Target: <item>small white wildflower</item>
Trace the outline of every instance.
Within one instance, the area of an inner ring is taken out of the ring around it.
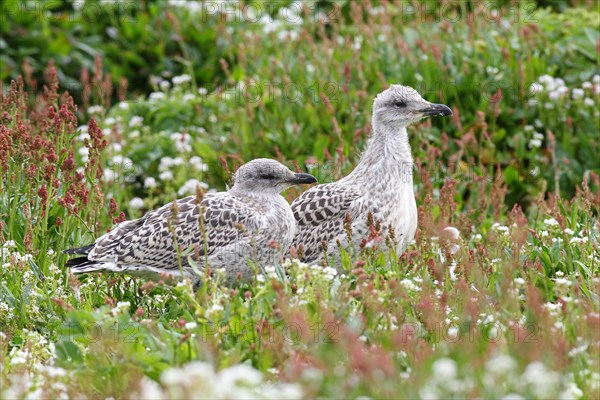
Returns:
[[[451,380],[456,378],[457,372],[457,366],[454,360],[447,358],[442,358],[437,360],[433,364],[433,376],[438,380],[443,382]]]
[[[179,188],[178,192],[177,192],[179,196],[183,196],[187,194],[195,194],[198,187],[205,190],[208,189],[208,184],[192,178],[187,181]]]
[[[197,327],[197,323],[195,322],[189,322],[185,324],[185,328],[188,330],[191,330],[196,328]]]
[[[565,234],[573,236],[571,235],[574,235],[575,232],[572,230],[568,228],[565,228],[564,231]]]
[[[206,95],[208,92],[209,91],[205,88],[203,87],[199,87],[201,88],[198,88],[198,93],[202,96]]]
[[[104,108],[102,106],[98,105],[93,105],[95,106],[90,106],[87,110],[88,114],[98,114],[103,112],[104,110]]]
[[[559,224],[557,220],[553,218],[547,218],[549,219],[544,219],[543,223],[544,222],[547,226],[558,226]]]
[[[570,238],[569,243],[572,244],[587,243],[589,239],[587,238],[589,237],[580,237],[582,238],[576,237]]]
[[[556,90],[549,92],[548,97],[552,100],[556,100],[560,98],[561,97],[561,93],[557,90]]]
[[[144,205],[144,200],[138,197],[135,197],[131,199],[129,203],[129,207],[136,210],[141,209]]]
[[[498,226],[497,229],[497,231],[502,233],[506,235],[509,233],[510,229],[506,226]]]
[[[400,283],[406,290],[411,291],[420,291],[420,289],[412,280],[408,279],[404,279],[400,281]]]
[[[533,134],[533,138],[538,140],[542,140],[544,139],[544,135],[540,133],[536,132]]]
[[[172,80],[173,84],[178,86],[191,81],[191,76],[187,74],[181,74],[183,75],[175,76]]]
[[[525,132],[535,131],[533,130],[535,129],[534,126],[530,125],[526,125],[524,128]]]
[[[584,97],[585,93],[583,89],[579,88],[574,88],[572,91],[572,98],[575,99],[579,99]]]
[[[171,137],[175,144],[175,146],[178,152],[187,153],[192,152],[191,142],[192,144],[192,138],[189,134],[176,132]]]
[[[126,101],[122,101],[118,103],[118,108],[122,110],[127,110],[129,107],[129,103],[125,102]]]
[[[103,175],[105,182],[110,183],[114,181],[116,176],[115,172],[112,170],[108,168],[107,168],[103,170]]]
[[[202,158],[201,158],[197,156],[192,156],[189,161],[189,164],[196,170],[201,172],[205,172],[208,171],[208,166],[207,164],[203,162]]]
[[[540,148],[542,145],[542,141],[538,139],[531,139],[528,144],[530,148]]]
[[[536,82],[533,82],[529,87],[529,93],[532,95],[536,95],[542,92],[543,90],[543,86],[540,84]]]
[[[173,175],[171,171],[164,171],[159,174],[159,179],[163,181],[172,181],[173,179]]]
[[[160,101],[165,99],[166,97],[165,93],[161,92],[151,92],[149,96],[149,100],[154,102],[155,101]]]
[[[593,99],[589,98],[586,97],[583,102],[587,106],[593,106],[595,105],[595,101]]]
[[[182,98],[183,101],[185,102],[189,102],[195,100],[195,95],[191,93],[186,93]]]
[[[593,76],[592,81],[593,83],[597,85],[600,84],[600,75],[597,74]]]
[[[513,280],[516,285],[521,286],[525,285],[525,283],[526,283],[524,279],[520,277],[516,277],[518,278],[514,278],[514,280]]]
[[[133,116],[129,122],[129,127],[138,127],[142,126],[144,118],[140,116]]]
[[[157,183],[155,178],[151,177],[146,177],[144,180],[144,187],[148,189],[153,189],[157,187]]]

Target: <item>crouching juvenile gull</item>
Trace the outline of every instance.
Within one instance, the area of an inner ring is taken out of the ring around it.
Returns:
[[[349,175],[336,182],[318,185],[305,192],[292,202],[292,208],[297,224],[296,234],[292,243],[302,256],[303,261],[311,263],[319,262],[340,267],[339,250],[338,244],[350,252],[352,248],[356,250],[369,239],[384,238],[390,233],[389,228],[393,229],[397,254],[401,254],[414,238],[417,226],[417,211],[413,186],[413,161],[406,127],[425,117],[452,115],[451,109],[444,104],[433,104],[425,100],[412,88],[393,84],[374,99],[372,122],[373,132],[358,165]],[[378,235],[369,228],[379,224],[381,229]]]
[[[75,273],[99,272],[116,272],[156,279],[163,273],[173,276],[183,275],[190,278],[196,286],[202,278],[196,271],[202,273],[207,264],[212,270],[225,268],[225,284],[230,285],[235,283],[240,275],[243,280],[249,280],[253,275],[252,263],[260,268],[277,262],[281,256],[287,252],[295,233],[295,222],[290,206],[280,194],[284,189],[296,184],[307,184],[317,182],[312,175],[293,172],[277,161],[266,159],[256,159],[240,167],[236,173],[233,187],[229,191],[204,195],[199,208],[196,196],[189,196],[147,213],[141,218],[121,223],[113,230],[97,239],[94,244],[85,247],[64,251],[70,254],[84,254],[85,256],[69,260],[66,265]],[[200,208],[204,212],[200,219]]]

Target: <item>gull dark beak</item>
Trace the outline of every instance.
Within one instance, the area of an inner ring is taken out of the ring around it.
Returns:
[[[451,109],[447,106],[443,104],[440,104],[430,103],[428,107],[418,110],[425,116],[448,116],[453,114]]]
[[[309,174],[303,173],[295,173],[295,177],[289,180],[288,182],[292,184],[309,184],[316,183],[317,179],[313,176]]]

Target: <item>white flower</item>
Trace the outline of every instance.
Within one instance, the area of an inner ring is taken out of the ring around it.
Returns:
[[[158,83],[160,88],[163,91],[167,91],[170,87],[170,83],[166,80],[162,80]]]
[[[196,98],[194,94],[190,93],[186,93],[182,98],[183,101],[187,102],[192,101]]]
[[[173,165],[174,165],[173,159],[170,157],[166,156],[162,158],[161,158],[158,169],[162,172],[165,171],[169,170],[169,168]]]
[[[528,384],[529,384],[534,393],[535,397],[541,397],[543,398],[548,397],[555,391],[556,387],[560,382],[560,375],[556,372],[547,369],[545,365],[539,361],[535,361],[528,365],[522,377],[523,381]]]
[[[191,330],[196,328],[197,327],[197,323],[195,322],[189,322],[185,324],[185,328],[188,330]]]
[[[104,121],[107,126],[111,126],[115,124],[118,121],[115,118],[111,117],[108,118],[107,117],[105,121]]]
[[[544,219],[543,223],[544,222],[547,226],[558,226],[559,224],[557,220],[553,218],[547,218],[549,219]]]
[[[138,127],[142,126],[144,118],[140,116],[133,116],[129,122],[129,127]]]
[[[189,134],[176,132],[171,137],[175,144],[176,148],[178,152],[187,153],[191,152],[192,150],[191,144],[192,140],[191,136]]]
[[[498,228],[497,226],[497,231],[504,233],[502,234],[508,235],[509,231],[509,228],[506,226],[499,226]]]
[[[565,228],[564,231],[565,234],[570,235],[574,235],[575,232],[572,230],[568,228]]]
[[[561,94],[559,91],[555,90],[551,92],[550,91],[549,95],[548,95],[551,100],[556,100],[560,98]]]
[[[419,291],[422,289],[416,285],[412,280],[408,279],[404,279],[400,281],[400,284],[408,291]]]
[[[533,130],[535,129],[533,125],[526,125],[524,128],[525,132],[535,131]]]
[[[572,90],[572,98],[574,99],[578,99],[584,97],[585,93],[583,89],[579,88],[576,88]]]
[[[593,83],[597,85],[600,84],[600,75],[597,74],[593,76],[592,81]]]
[[[255,386],[261,383],[263,379],[261,373],[250,366],[243,364],[239,364],[232,367],[224,369],[219,372],[218,382],[218,386],[225,388],[230,388],[238,386]]]
[[[105,182],[110,183],[114,181],[116,176],[115,172],[112,170],[107,168],[103,170],[103,175]]]
[[[203,161],[200,157],[196,156],[192,156],[189,160],[189,164],[191,164],[194,169],[201,172],[206,172],[208,169],[208,165],[205,163]]]
[[[152,177],[146,177],[144,180],[144,187],[148,189],[152,189],[156,188],[157,184],[156,179]]]
[[[203,87],[199,87],[201,88],[198,88],[198,93],[202,96],[206,95],[208,92],[209,91],[205,88]]]
[[[584,104],[587,106],[593,106],[595,105],[595,101],[593,99],[589,98],[586,97],[584,100]]]
[[[570,238],[569,243],[572,244],[587,243],[589,239],[587,238],[589,237],[580,237],[582,238],[576,237]]]
[[[184,75],[174,76],[172,80],[173,84],[178,86],[191,81],[191,76],[187,74],[182,74]]]
[[[129,207],[136,210],[141,209],[144,205],[144,200],[138,197],[135,197],[131,199],[129,203]]]
[[[519,394],[515,393],[510,393],[500,398],[500,400],[526,400],[526,398]]]
[[[532,95],[536,95],[542,92],[543,90],[543,86],[540,84],[536,82],[535,82],[531,84],[529,88],[529,93]]]
[[[495,356],[487,361],[486,365],[486,369],[495,375],[499,375],[508,373],[514,370],[517,366],[517,364],[513,358],[508,355],[502,354]]]
[[[159,179],[163,181],[172,181],[173,179],[173,175],[171,171],[164,171],[159,174]]]
[[[166,97],[165,93],[161,92],[152,92],[151,94],[150,92],[149,99],[151,101],[157,101],[164,100]]]
[[[125,102],[126,101],[122,101],[118,103],[118,105],[119,109],[123,110],[127,110],[129,107],[129,103]]]
[[[523,286],[526,283],[524,279],[520,277],[516,277],[518,278],[514,278],[514,280],[513,280],[515,284],[519,286]]]
[[[530,148],[540,148],[542,145],[542,141],[538,139],[531,139],[528,144]]]
[[[556,285],[561,286],[568,287],[572,285],[572,282],[569,280],[565,278],[554,278]]]
[[[565,390],[564,391],[560,393],[559,398],[562,400],[576,400],[582,398],[584,394],[582,390],[579,388],[575,382],[569,382],[566,386]]]
[[[178,193],[179,196],[183,196],[187,194],[195,194],[198,187],[204,190],[208,189],[208,185],[206,183],[198,181],[197,179],[190,179],[183,184],[179,189],[177,193]]]
[[[87,147],[81,147],[78,149],[78,153],[81,157],[81,159],[84,163],[88,161],[89,157],[89,148]]]
[[[103,112],[103,107],[99,105],[93,105],[95,106],[90,106],[87,110],[88,114],[98,114]]]
[[[433,376],[439,381],[445,381],[452,380],[456,377],[457,373],[457,366],[454,360],[447,358],[442,358],[437,360],[433,364]]]

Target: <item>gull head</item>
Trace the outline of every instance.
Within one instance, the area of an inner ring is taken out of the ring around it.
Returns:
[[[420,94],[414,89],[408,86],[396,85],[391,85],[389,88],[377,95],[374,101],[373,112],[373,120],[376,123],[401,127],[405,127],[426,117],[452,115],[452,111],[447,105],[431,103],[422,98]]]
[[[241,166],[234,175],[234,184],[231,190],[242,191],[246,193],[263,194],[278,194],[292,185],[316,183],[317,179],[313,175],[302,173],[295,173],[282,164],[274,160],[261,158],[253,160]]]

